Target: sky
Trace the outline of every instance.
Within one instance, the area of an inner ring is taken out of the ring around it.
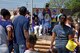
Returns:
[[[26,6],[28,9],[29,11],[31,8],[31,0],[0,0],[0,8],[5,8],[11,10],[12,10],[18,7],[22,6]],[[48,0],[33,0],[33,7],[36,8],[34,7],[39,8],[44,8],[46,3],[50,1]]]

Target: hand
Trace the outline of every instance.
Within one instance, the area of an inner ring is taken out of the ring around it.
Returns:
[[[13,40],[13,38],[9,37],[7,37],[8,42],[9,41]]]
[[[53,50],[55,47],[53,44],[50,48],[50,51],[53,52]]]

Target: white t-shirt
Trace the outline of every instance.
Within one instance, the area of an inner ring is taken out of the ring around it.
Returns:
[[[23,53],[38,53],[40,52],[34,51],[27,50]]]

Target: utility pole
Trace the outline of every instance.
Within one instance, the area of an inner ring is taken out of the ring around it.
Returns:
[[[31,0],[31,23],[29,24],[32,24],[32,20],[33,14],[33,0]]]

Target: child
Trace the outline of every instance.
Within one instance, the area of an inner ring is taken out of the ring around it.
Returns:
[[[37,53],[39,52],[35,51],[34,47],[35,45],[37,40],[36,35],[29,35],[29,38],[27,40],[27,44],[26,45],[28,49],[29,50],[27,50],[23,53]]]

